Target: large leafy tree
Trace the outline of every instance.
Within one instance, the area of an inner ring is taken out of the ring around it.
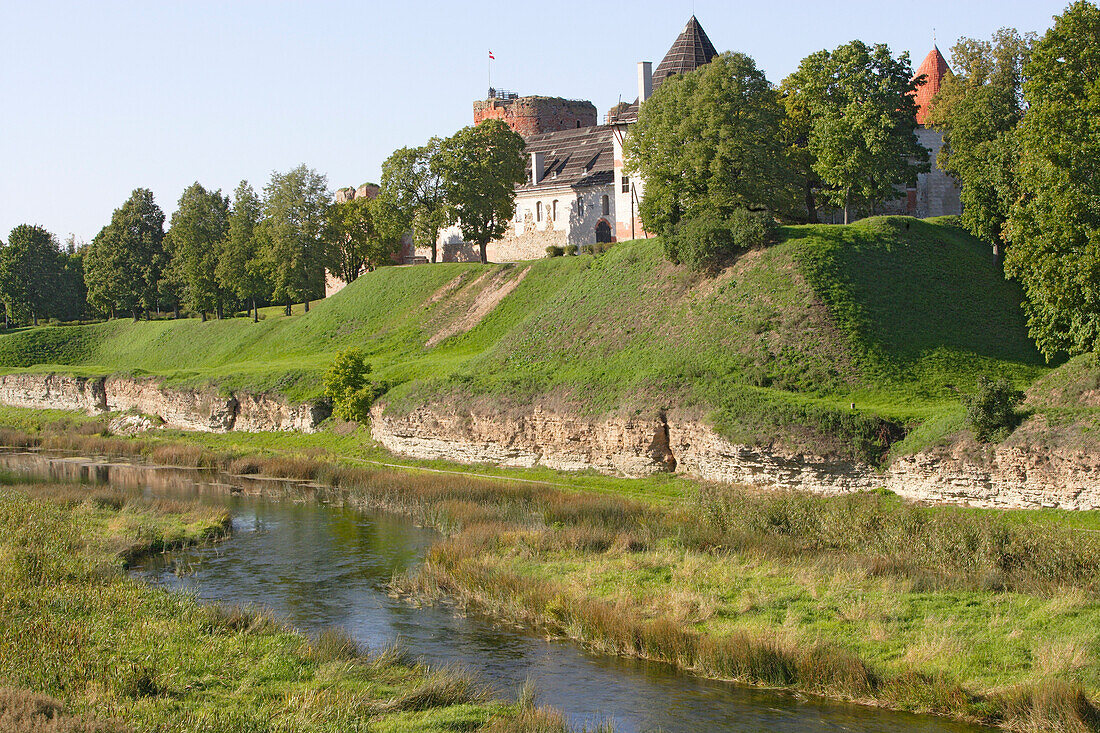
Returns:
[[[53,235],[40,226],[24,224],[15,227],[10,233],[7,244],[0,247],[0,295],[5,311],[5,325],[10,316],[22,321],[29,320],[38,326],[38,319],[52,314],[60,284],[61,263],[59,247]]]
[[[407,230],[407,218],[398,214],[398,207],[384,195],[377,195],[372,198],[359,197],[344,203],[335,203],[329,206],[325,264],[328,270],[347,283],[354,281],[365,271],[371,271],[382,265],[393,262],[395,256],[400,250],[403,236]]]
[[[960,183],[964,225],[977,237],[993,243],[995,255],[999,257],[1003,249],[1004,226],[1011,206],[1018,194],[1016,171],[1018,160],[1015,130],[1025,111],[1023,92],[1024,68],[1035,40],[1034,34],[1022,35],[1014,29],[1000,29],[990,41],[961,38],[951,50],[955,73],[945,76],[930,113],[931,123],[944,134],[944,145],[938,156],[937,165]]]
[[[324,296],[324,247],[327,222],[327,210],[331,197],[326,176],[302,165],[286,173],[274,173],[265,189],[264,206],[265,221],[263,232],[266,242],[266,259],[271,276],[272,294],[275,301],[284,303],[288,316],[292,302],[303,302],[308,312],[310,300]]]
[[[1079,353],[1100,348],[1100,84],[1100,9],[1088,2],[1076,2],[1055,19],[1054,25],[1035,46],[1025,70],[1024,94],[1029,107],[1017,129],[1019,197],[1011,208],[1006,228],[1008,244],[1005,260],[1006,273],[1020,280],[1026,294],[1025,309],[1031,334],[1041,351],[1049,358],[1060,352]]]
[[[750,57],[740,53],[725,53],[690,74],[671,76],[641,108],[638,120],[624,144],[628,170],[639,174],[645,182],[645,194],[639,211],[647,230],[669,237],[682,220],[703,216],[725,218],[737,210],[775,211],[789,204],[791,175],[781,138],[783,110],[776,92]]]
[[[873,212],[884,203],[899,198],[906,187],[915,185],[918,173],[928,170],[928,153],[915,136],[917,107],[912,96],[921,80],[914,80],[908,54],[904,53],[895,58],[885,44],[868,45],[854,40],[833,50],[814,53],[802,61],[798,70],[784,81],[784,90],[792,99],[787,103],[807,116],[806,150],[812,158],[811,170],[821,182],[823,194],[833,205],[843,209],[845,223],[849,222],[853,211],[862,208]]]
[[[269,270],[267,260],[262,256],[264,249],[264,239],[261,224],[263,203],[255,191],[247,181],[241,181],[234,192],[232,204],[228,219],[228,234],[215,273],[219,285],[226,291],[232,293],[244,303],[249,304],[254,322],[258,322],[258,311],[257,302],[270,296]]]
[[[406,217],[408,225],[412,230],[414,242],[429,243],[431,248],[431,261],[435,262],[437,258],[437,242],[439,231],[447,224],[447,211],[444,187],[438,157],[442,140],[432,137],[425,146],[411,148],[405,147],[395,151],[382,165],[381,195],[394,204],[396,212]]]
[[[209,191],[196,182],[184,190],[179,200],[177,211],[171,216],[171,225],[167,235],[166,249],[171,253],[170,267],[177,282],[182,284],[185,301],[191,309],[200,313],[205,322],[207,312],[214,311],[220,320],[228,293],[216,277],[216,267],[222,254],[229,227],[229,200],[218,191]]]
[[[96,309],[113,317],[118,311],[131,312],[136,322],[143,308],[146,313],[157,305],[160,282],[164,267],[165,254],[163,246],[165,215],[155,202],[151,190],[140,188],[134,190],[128,200],[114,212],[110,223],[99,232],[87,250],[84,259],[85,278],[89,301]]]
[[[515,187],[526,179],[523,155],[524,141],[501,120],[489,120],[477,125],[464,128],[441,143],[437,159],[449,212],[449,221],[457,223],[465,239],[478,245],[481,263],[487,261],[486,248],[489,241],[502,236],[515,212]]]

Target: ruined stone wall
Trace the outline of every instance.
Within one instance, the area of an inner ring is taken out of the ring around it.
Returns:
[[[233,430],[256,431],[274,431],[295,430],[310,432],[331,413],[325,405],[313,403],[295,405],[278,395],[239,393],[223,393],[213,388],[199,389],[165,387],[159,380],[128,377],[102,377],[90,378],[53,374],[0,374],[0,403],[17,407],[76,410],[92,413],[130,411],[158,417],[169,427],[191,430],[222,432]]]
[[[590,101],[534,96],[511,99],[498,99],[478,100],[473,103],[475,125],[489,119],[502,119],[512,130],[525,137],[542,133],[597,125],[596,108]]]

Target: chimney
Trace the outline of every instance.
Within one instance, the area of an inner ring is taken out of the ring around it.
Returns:
[[[545,152],[533,152],[530,154],[532,175],[531,180],[533,184],[537,184],[542,180],[545,163]]]
[[[652,93],[652,62],[638,62],[637,66],[638,72],[638,99],[640,104],[648,100]]]

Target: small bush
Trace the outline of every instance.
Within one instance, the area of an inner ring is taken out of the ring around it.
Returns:
[[[674,262],[681,263],[700,271],[713,271],[720,267],[725,260],[738,252],[765,245],[774,237],[775,223],[766,212],[753,212],[739,208],[727,217],[715,212],[707,212],[687,218],[679,223],[672,234],[662,237],[667,257]]]
[[[1003,377],[996,380],[984,376],[979,378],[976,392],[963,398],[967,422],[974,431],[978,440],[982,442],[997,442],[1006,438],[1019,423],[1020,417],[1016,409],[1024,399],[1024,394]]]
[[[574,244],[567,244],[562,248],[565,255],[570,256],[574,256],[578,254],[578,247]]]
[[[370,381],[366,378],[372,367],[365,362],[363,352],[355,347],[339,353],[324,377],[325,395],[332,400],[333,412],[339,417],[345,420],[365,423],[369,418],[371,405],[389,389],[385,383]]]
[[[556,245],[551,245],[546,248],[546,253],[548,257],[559,257],[565,255],[565,250],[563,247]]]

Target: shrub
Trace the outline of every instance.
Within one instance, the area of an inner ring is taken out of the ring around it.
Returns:
[[[995,442],[1005,439],[1019,423],[1020,417],[1016,409],[1024,398],[1023,392],[1019,391],[1006,379],[1002,377],[994,380],[982,375],[979,379],[976,392],[963,398],[963,402],[966,408],[966,420],[973,429],[978,440],[982,442]]]
[[[546,248],[546,252],[548,257],[559,257],[565,255],[565,250],[563,247],[555,245],[551,245]]]
[[[334,414],[348,421],[364,422],[369,419],[369,411],[375,400],[387,391],[385,383],[370,381],[366,378],[372,368],[364,360],[363,352],[356,348],[351,348],[339,353],[324,376],[325,394],[332,400]]]
[[[708,212],[680,221],[672,234],[662,237],[666,255],[671,261],[684,264],[698,271],[714,271],[728,258],[738,252],[765,245],[773,238],[775,223],[766,212],[754,212],[739,208],[726,217],[716,212]]]
[[[577,246],[574,244],[568,244],[563,247],[564,254],[570,256],[574,256],[578,254]]]

